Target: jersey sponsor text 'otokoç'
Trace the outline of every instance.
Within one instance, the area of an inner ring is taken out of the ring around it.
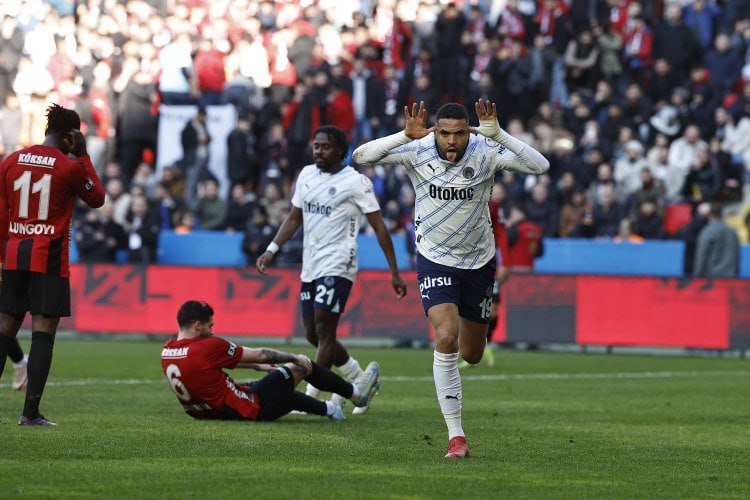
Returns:
[[[318,278],[326,276],[339,276],[354,282],[358,268],[357,255],[357,238],[362,214],[374,213],[380,210],[371,181],[351,167],[346,166],[334,174],[323,173],[316,165],[310,165],[303,168],[298,177],[292,201],[293,206],[302,209],[304,234],[303,263],[301,277],[302,282],[311,282]]]

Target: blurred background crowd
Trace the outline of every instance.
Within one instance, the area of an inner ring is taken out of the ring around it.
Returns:
[[[446,101],[464,102],[473,116],[473,102],[480,98],[497,102],[501,126],[544,153],[552,164],[548,175],[526,177],[508,172],[498,175],[493,197],[508,215],[515,206],[548,237],[603,238],[633,242],[677,237],[691,243],[709,218],[709,202],[722,204],[724,218],[746,244],[750,180],[750,0],[472,0],[449,2],[434,0],[3,0],[0,6],[0,156],[43,139],[44,109],[51,101],[78,110],[84,122],[89,151],[106,187],[108,201],[101,210],[78,209],[75,218],[75,238],[83,261],[112,261],[120,254],[132,262],[154,262],[159,232],[167,229],[185,232],[200,229],[246,233],[243,246],[251,262],[266,246],[289,209],[294,177],[310,160],[311,133],[321,124],[331,123],[347,131],[352,149],[362,142],[395,132],[403,128],[403,106],[423,100],[432,116]],[[394,233],[412,230],[413,191],[401,166],[359,167],[373,182],[385,219]],[[206,167],[210,141],[205,108],[228,103],[236,108],[236,126],[227,137],[226,175],[232,185],[226,197]],[[183,150],[180,161],[156,171],[160,104],[197,106],[198,112],[179,133]],[[296,261],[299,247],[291,246],[281,263]]]

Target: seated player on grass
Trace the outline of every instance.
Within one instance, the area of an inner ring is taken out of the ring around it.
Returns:
[[[334,420],[344,420],[343,401],[339,404],[316,399],[294,390],[301,380],[306,380],[322,390],[338,394],[358,407],[366,406],[376,386],[379,375],[378,363],[372,362],[352,384],[306,357],[266,348],[251,348],[238,346],[213,334],[213,309],[204,301],[186,301],[176,314],[179,327],[178,338],[167,341],[162,350],[162,369],[187,414],[199,419],[252,420],[273,421],[294,410],[329,417]],[[224,368],[251,368],[269,373],[258,381],[248,384],[238,384],[224,372]],[[287,363],[277,367],[275,363]]]

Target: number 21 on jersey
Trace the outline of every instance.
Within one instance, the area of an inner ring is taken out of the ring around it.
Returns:
[[[51,189],[51,180],[52,176],[49,174],[44,174],[37,182],[31,183],[31,171],[25,171],[14,181],[13,186],[14,191],[20,191],[20,199],[18,209],[18,218],[29,218],[29,208],[30,196],[39,192],[39,201],[37,219],[42,221],[47,219],[49,215],[49,208]]]

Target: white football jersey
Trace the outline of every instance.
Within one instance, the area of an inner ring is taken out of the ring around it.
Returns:
[[[358,270],[357,251],[357,238],[362,214],[372,213],[380,210],[371,181],[348,165],[335,174],[324,173],[314,164],[303,168],[298,177],[292,201],[293,206],[302,209],[304,235],[301,280],[307,283],[324,276],[338,276],[354,281]]]
[[[495,141],[480,135],[471,134],[466,151],[461,159],[454,163],[440,158],[434,132],[421,139],[409,142],[390,151],[381,163],[395,163],[404,165],[415,189],[415,224],[416,246],[419,253],[429,260],[443,265],[464,269],[478,269],[495,257],[495,246],[488,205],[496,171],[510,167],[517,162],[516,155]]]

